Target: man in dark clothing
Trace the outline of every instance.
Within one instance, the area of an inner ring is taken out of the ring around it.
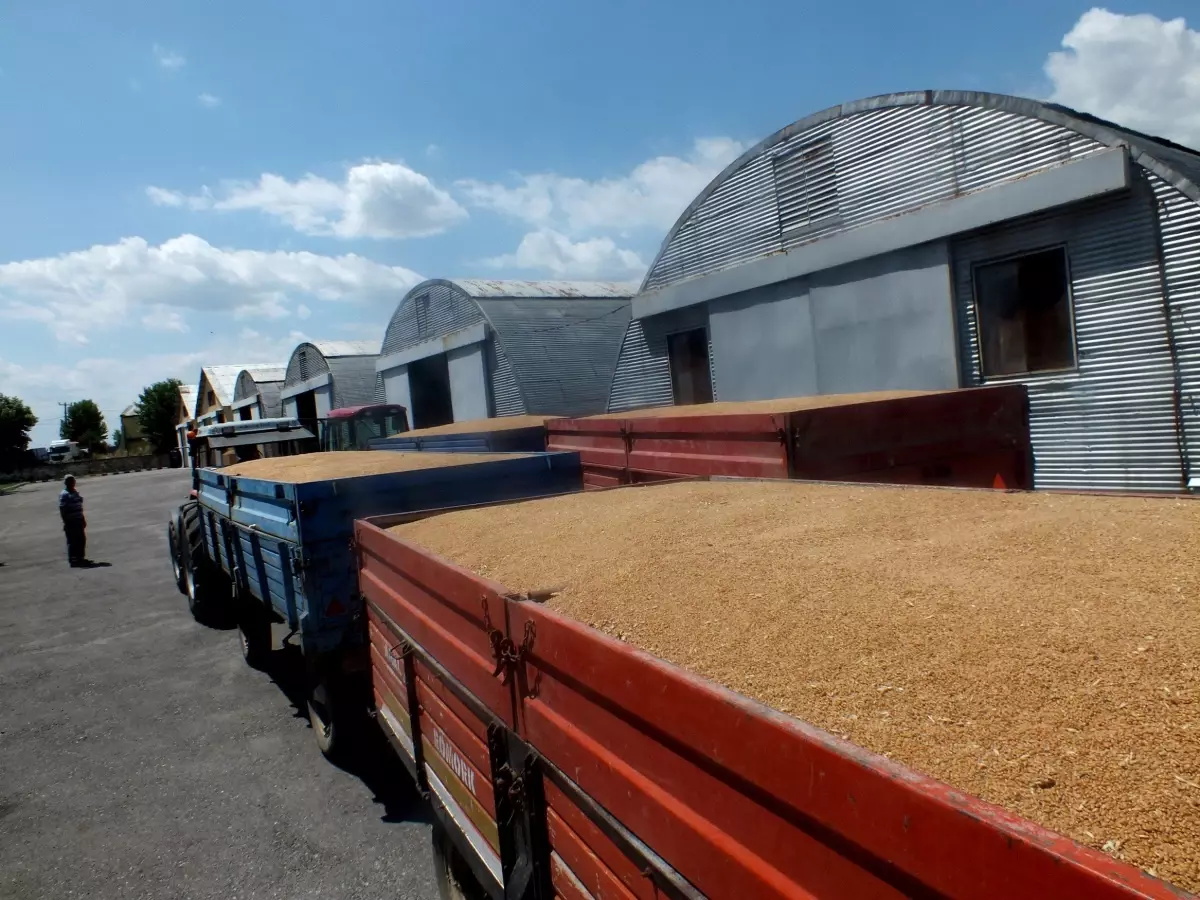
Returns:
[[[83,498],[75,489],[76,479],[68,474],[64,481],[64,488],[59,497],[59,508],[66,537],[69,563],[73,567],[85,566],[87,562],[85,555],[86,539],[86,522],[83,510]]]

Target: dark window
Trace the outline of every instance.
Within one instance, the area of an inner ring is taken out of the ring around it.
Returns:
[[[1075,365],[1075,358],[1066,252],[1061,247],[975,267],[975,294],[984,376],[992,377],[1068,369]]]
[[[800,147],[784,155],[776,157],[773,162],[781,231],[785,236],[794,231],[803,231],[817,224],[838,216],[839,210],[833,140],[826,137]]]
[[[408,363],[408,373],[411,404],[410,413],[414,429],[432,427],[452,423],[454,419],[447,358],[446,354],[442,353]]]
[[[667,337],[667,350],[672,383],[674,405],[687,405],[713,402],[713,396],[710,372],[706,329],[701,328],[672,334]]]
[[[215,405],[215,394],[211,391],[207,391],[207,404],[210,406]]]
[[[252,408],[248,406],[242,408],[239,412],[239,418],[244,421],[251,420],[253,417]]]

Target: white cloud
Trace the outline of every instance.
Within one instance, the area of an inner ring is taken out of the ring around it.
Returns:
[[[1200,32],[1189,28],[1183,18],[1164,21],[1150,14],[1122,15],[1098,7],[1085,12],[1062,41],[1063,50],[1049,54],[1044,68],[1052,84],[1051,100],[1110,120],[1133,129],[1167,137],[1190,146],[1200,148]]]
[[[175,70],[183,67],[186,63],[186,58],[181,54],[172,51],[158,44],[154,44],[152,49],[155,57],[159,65],[164,68],[170,70]]]
[[[215,108],[221,104],[220,98],[208,92],[204,92],[198,95],[198,102],[203,106],[207,108]]]
[[[429,143],[425,149],[426,156],[432,157],[436,156],[440,151],[439,145],[435,143]]]
[[[195,196],[156,187],[146,188],[151,201],[163,205],[230,211],[255,210],[273,216],[301,233],[349,238],[406,238],[439,234],[468,215],[453,198],[424,175],[399,163],[371,161],[351,167],[340,184],[309,173],[294,181],[266,172],[255,182],[226,182],[216,194],[205,188]]]
[[[641,278],[647,266],[635,252],[618,247],[612,239],[605,237],[592,238],[574,242],[564,235],[550,229],[542,229],[525,235],[515,253],[494,258],[487,261],[492,267],[542,270],[560,278],[593,279],[618,279]]]
[[[207,317],[229,312],[237,317],[285,318],[297,302],[385,300],[392,303],[422,278],[410,269],[384,265],[351,253],[335,257],[310,253],[216,248],[195,235],[185,234],[154,247],[139,236],[52,257],[0,264],[0,316],[44,323],[60,340],[86,344],[88,334],[123,328],[140,316],[151,320],[159,330],[186,327],[186,313],[203,310]]]
[[[543,227],[551,227],[575,235],[605,230],[666,229],[714,176],[745,149],[743,144],[729,137],[697,139],[687,157],[661,156],[640,163],[628,175],[592,181],[550,173],[517,176],[516,184],[509,185],[467,180],[456,183],[470,203]]]
[[[141,318],[141,322],[144,328],[149,331],[172,332],[178,332],[182,333],[188,331],[188,327],[179,311],[160,305],[155,305],[148,313]]]
[[[31,406],[40,421],[33,432],[34,446],[43,446],[57,438],[60,400],[92,398],[104,413],[110,432],[119,426],[120,411],[135,401],[144,387],[158,380],[175,377],[186,383],[196,383],[201,365],[266,363],[284,365],[296,344],[311,338],[299,331],[291,330],[272,334],[245,327],[235,334],[183,352],[131,356],[127,354],[86,356],[77,359],[33,365],[19,365],[0,356],[0,393],[18,396]]]

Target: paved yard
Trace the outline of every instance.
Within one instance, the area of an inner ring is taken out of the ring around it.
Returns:
[[[58,484],[30,486],[0,497],[0,891],[0,898],[434,898],[427,811],[385,746],[366,748],[348,772],[325,762],[284,686],[243,665],[235,634],[194,624],[172,581],[164,544],[167,511],[187,493],[188,475],[178,470],[81,479],[88,517],[88,555],[111,568],[69,569],[56,508]]]

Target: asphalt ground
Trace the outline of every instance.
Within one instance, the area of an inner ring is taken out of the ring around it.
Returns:
[[[367,741],[345,768],[334,767],[318,751],[299,699],[297,666],[284,652],[269,674],[248,669],[239,655],[236,631],[202,626],[192,620],[171,576],[164,535],[168,511],[187,495],[188,473],[168,470],[82,479],[90,558],[109,567],[70,569],[57,507],[58,484],[30,485],[0,496],[0,898],[435,898],[428,811],[381,735]]]

